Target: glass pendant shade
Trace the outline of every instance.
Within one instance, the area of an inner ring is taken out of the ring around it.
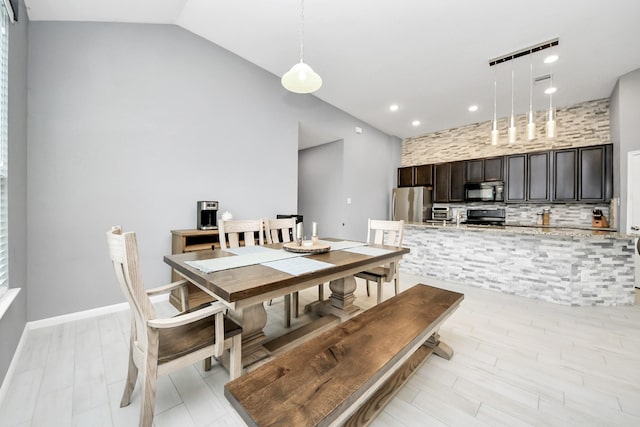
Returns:
[[[512,113],[510,120],[510,126],[508,130],[508,135],[509,143],[512,144],[516,142],[517,136],[517,132],[515,124],[515,118],[513,114]]]
[[[530,110],[528,123],[526,128],[527,134],[527,139],[530,141],[535,139],[536,135],[536,128],[534,115],[533,111]]]
[[[311,93],[317,91],[322,85],[322,80],[320,76],[314,72],[312,68],[304,62],[304,0],[301,0],[300,27],[300,60],[287,72],[281,77],[281,83],[284,88],[294,93],[303,94]]]
[[[281,81],[283,87],[292,92],[302,94],[315,92],[317,90],[322,86],[322,79],[318,74],[314,72],[312,68],[301,60],[300,62],[296,64],[286,73],[282,76]]]
[[[497,120],[494,119],[491,134],[491,144],[495,146],[498,144],[499,136],[498,125]]]
[[[548,119],[546,123],[546,134],[547,138],[554,138],[556,135],[556,130],[555,111],[552,107],[548,111]]]

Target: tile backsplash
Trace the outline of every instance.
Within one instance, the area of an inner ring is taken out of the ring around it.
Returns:
[[[493,209],[504,208],[506,211],[506,222],[512,224],[516,223],[525,224],[535,224],[537,219],[537,213],[542,212],[543,208],[550,208],[551,213],[550,218],[550,225],[587,227],[591,227],[592,223],[592,211],[599,208],[610,222],[610,207],[608,203],[593,204],[575,203],[519,204],[493,203],[489,204],[483,203],[435,203],[434,206],[439,207],[449,207],[452,212],[452,217],[455,219],[458,212],[462,213],[462,220],[466,219],[466,213],[469,208],[480,209],[478,208]]]

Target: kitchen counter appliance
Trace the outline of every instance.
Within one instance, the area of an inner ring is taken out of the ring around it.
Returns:
[[[451,211],[449,207],[432,207],[432,219],[435,221],[448,221],[452,220],[452,215]]]
[[[505,225],[506,215],[505,209],[467,209],[467,215],[466,224],[471,225],[482,225],[503,226]]]
[[[493,181],[489,182],[469,183],[465,184],[465,202],[500,202],[504,201],[504,181]]]

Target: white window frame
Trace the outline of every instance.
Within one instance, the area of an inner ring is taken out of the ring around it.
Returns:
[[[8,132],[8,66],[9,28],[11,17],[6,7],[0,7],[0,299],[7,293],[9,286],[9,271],[8,260],[9,256],[8,243]]]

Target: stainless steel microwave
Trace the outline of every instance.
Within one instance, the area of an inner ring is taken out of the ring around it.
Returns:
[[[504,202],[504,181],[494,181],[492,182],[470,183],[465,184],[465,202],[472,202],[479,201],[486,202]]]

